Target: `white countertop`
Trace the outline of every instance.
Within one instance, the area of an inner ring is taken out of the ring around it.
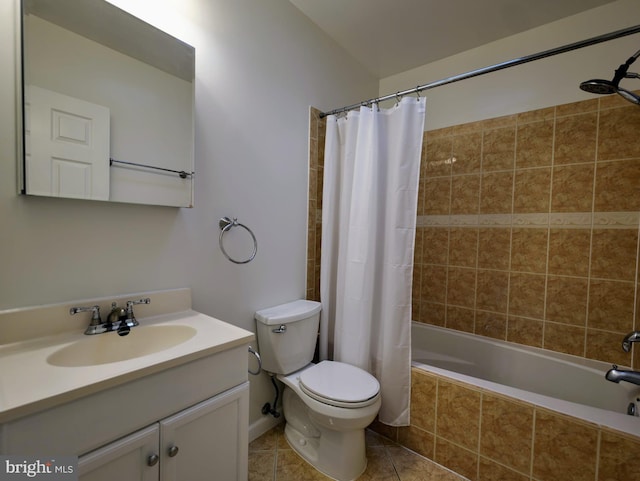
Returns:
[[[40,411],[112,387],[204,357],[229,349],[247,344],[254,339],[253,333],[206,315],[190,310],[137,319],[141,326],[162,325],[186,325],[196,329],[197,333],[189,339],[177,345],[158,352],[127,360],[89,366],[71,367],[54,366],[47,361],[48,356],[64,347],[95,336],[118,336],[115,332],[86,336],[81,332],[60,334],[1,345],[0,350],[0,423]],[[135,336],[137,327],[133,327],[129,336]]]

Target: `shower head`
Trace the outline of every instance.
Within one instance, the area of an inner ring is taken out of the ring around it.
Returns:
[[[590,79],[592,80],[585,81],[580,84],[580,89],[589,93],[605,95],[610,94],[617,93],[618,87],[613,82],[609,80],[599,79]]]
[[[615,71],[615,75],[611,81],[602,79],[592,79],[581,83],[579,88],[584,91],[595,94],[606,95],[616,93],[634,104],[640,105],[640,96],[619,86],[620,81],[624,78],[640,78],[640,74],[628,72],[629,67],[640,55],[640,49]]]

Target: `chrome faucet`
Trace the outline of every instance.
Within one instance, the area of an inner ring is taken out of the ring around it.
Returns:
[[[640,331],[633,331],[628,334],[625,337],[622,342],[622,348],[625,352],[629,352],[631,349],[631,344],[634,342],[639,342],[640,340]]]
[[[92,312],[92,315],[90,323],[84,333],[88,335],[101,333],[106,331],[105,324],[102,322],[100,314],[100,307],[97,305],[89,307],[74,307],[70,308],[70,314],[74,315],[80,312]]]
[[[626,381],[633,384],[640,385],[640,372],[636,371],[626,370],[622,369],[618,369],[618,366],[614,364],[610,370],[606,373],[605,378],[610,381],[617,383],[621,381]]]
[[[73,307],[69,310],[71,315],[81,312],[92,312],[91,322],[85,331],[86,335],[100,334],[106,332],[117,331],[118,335],[123,336],[129,334],[131,327],[138,326],[139,324],[135,317],[133,310],[133,306],[139,304],[150,304],[150,298],[146,298],[136,301],[127,301],[126,306],[126,310],[117,306],[116,302],[112,302],[112,309],[108,317],[107,322],[103,322],[100,315],[100,307],[97,305],[89,307]]]
[[[135,317],[133,310],[133,306],[139,304],[150,304],[150,298],[144,298],[137,301],[127,301],[126,306],[126,318],[121,321],[117,331],[119,335],[123,336],[129,333],[131,327],[139,326],[139,324]]]

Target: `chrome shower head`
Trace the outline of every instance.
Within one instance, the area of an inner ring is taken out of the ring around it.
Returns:
[[[585,81],[580,84],[580,89],[589,93],[605,95],[610,94],[617,93],[618,88],[612,81],[601,79],[590,79],[592,80]]]
[[[620,81],[625,78],[640,78],[640,74],[627,72],[629,67],[640,55],[640,49],[615,71],[615,75],[611,81],[602,79],[592,79],[581,83],[579,88],[584,91],[595,94],[606,95],[616,93],[636,105],[640,105],[640,96],[619,86]]]

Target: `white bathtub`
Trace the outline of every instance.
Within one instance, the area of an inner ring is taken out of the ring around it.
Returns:
[[[614,383],[606,380],[604,375],[612,365],[597,361],[473,335],[461,332],[413,322],[412,331],[412,352],[413,366],[433,373],[460,381],[604,426],[640,437],[640,417],[626,414],[629,403],[634,402],[640,411],[640,387],[626,382]]]

